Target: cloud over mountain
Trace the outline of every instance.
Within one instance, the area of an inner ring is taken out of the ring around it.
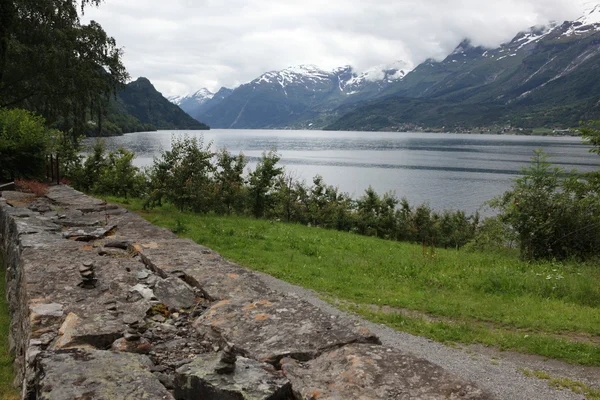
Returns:
[[[248,81],[265,71],[282,69],[291,65],[314,64],[326,69],[349,64],[361,71],[400,59],[415,66],[427,58],[442,59],[465,38],[471,38],[473,44],[493,47],[512,38],[515,33],[534,25],[577,18],[582,12],[583,6],[571,0],[508,0],[501,2],[484,2],[477,0],[382,0],[370,2],[359,0],[301,0],[286,0],[275,2],[268,0],[174,0],[167,2],[159,0],[108,0],[97,9],[87,9],[84,20],[94,19],[100,22],[125,50],[125,62],[132,76],[146,75],[166,95],[181,95],[205,87],[215,91],[222,86],[232,87]]]

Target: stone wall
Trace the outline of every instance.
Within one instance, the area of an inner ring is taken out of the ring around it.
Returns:
[[[487,399],[490,395],[427,361],[381,345],[379,339],[367,329],[342,317],[331,315],[294,295],[273,290],[257,274],[225,260],[217,253],[149,223],[124,209],[84,195],[66,186],[55,186],[41,199],[15,192],[3,192],[0,198],[0,244],[7,270],[7,294],[11,311],[10,345],[15,357],[16,385],[22,389],[22,399],[444,399]]]

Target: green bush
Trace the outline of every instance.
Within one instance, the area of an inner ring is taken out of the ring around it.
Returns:
[[[141,197],[145,195],[147,186],[146,175],[133,165],[134,154],[123,148],[119,148],[114,152],[106,153],[105,143],[101,140],[96,140],[91,152],[83,162],[81,156],[71,154],[71,158],[67,156],[72,148],[67,145],[63,146],[65,154],[61,159],[66,170],[64,176],[71,181],[72,186],[81,191],[104,195],[118,196],[126,198],[133,197]]]
[[[58,136],[58,131],[46,128],[44,119],[28,111],[19,109],[0,109],[0,181],[10,181],[17,178],[28,179],[40,179],[45,178],[47,157],[50,153],[53,137]]]
[[[315,176],[311,185],[296,179],[279,165],[280,156],[273,150],[263,153],[255,169],[245,176],[244,171],[247,161],[243,154],[235,156],[223,149],[214,154],[200,139],[186,137],[172,138],[172,150],[163,152],[147,172],[148,192],[145,202],[145,207],[161,206],[164,201],[173,204],[178,210],[205,213],[248,215],[275,220],[283,220],[318,227],[347,231],[394,240],[412,241],[429,245],[459,248],[472,239],[479,224],[479,216],[468,216],[462,211],[438,213],[423,205],[414,208],[404,199],[399,201],[393,193],[386,193],[381,196],[372,188],[367,189],[362,197],[355,201],[335,187],[326,184],[320,176]],[[86,176],[96,177],[93,166],[107,162],[93,153],[86,163],[90,168]],[[114,192],[122,184],[108,191]],[[102,186],[109,186],[107,180]]]
[[[574,171],[569,173],[548,163],[546,155],[540,151],[536,151],[530,166],[523,169],[523,176],[515,180],[513,188],[494,200],[490,204],[500,210],[500,219],[511,226],[517,234],[521,255],[524,259],[564,259],[571,258],[586,259],[600,254],[600,249],[597,245],[600,241],[600,205],[599,186]]]
[[[199,212],[206,212],[210,210],[214,200],[214,185],[213,174],[216,169],[211,160],[213,156],[208,146],[205,147],[202,139],[185,136],[179,138],[175,136],[172,141],[172,149],[162,153],[160,158],[155,159],[153,166],[149,169],[150,195],[147,201],[147,206],[153,206],[159,204],[164,200],[171,202],[181,211],[188,210]]]
[[[487,252],[492,251],[501,251],[513,248],[517,239],[514,231],[511,226],[507,224],[497,217],[487,217],[477,229],[474,236],[465,246],[465,251],[483,251]]]
[[[92,192],[128,198],[129,197],[140,197],[145,193],[146,183],[145,175],[140,172],[139,168],[135,167],[132,162],[135,156],[134,153],[130,152],[123,148],[119,148],[117,151],[109,153],[101,170],[97,182],[93,185]]]
[[[276,166],[281,157],[273,150],[268,152],[264,152],[254,171],[250,173],[248,191],[249,207],[253,215],[257,218],[263,217],[267,213],[271,211],[274,207],[277,196],[275,195],[276,191],[275,185],[279,176],[283,174],[283,168]]]

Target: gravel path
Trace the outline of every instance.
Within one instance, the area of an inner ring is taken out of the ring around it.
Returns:
[[[332,314],[343,315],[358,321],[378,335],[384,345],[397,348],[428,360],[465,379],[473,382],[492,393],[498,399],[514,400],[518,399],[531,400],[568,400],[572,399],[585,400],[584,396],[568,390],[558,390],[549,386],[547,381],[532,377],[528,377],[523,374],[522,369],[542,370],[554,377],[566,377],[583,382],[593,387],[600,388],[600,368],[571,365],[555,360],[545,360],[541,357],[511,352],[502,352],[482,346],[473,346],[451,347],[420,337],[401,332],[380,324],[375,324],[340,310],[319,298],[316,292],[293,285],[259,272],[263,280],[273,289],[294,294],[316,306]]]

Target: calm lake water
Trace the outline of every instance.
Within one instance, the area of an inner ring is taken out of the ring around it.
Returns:
[[[600,168],[600,156],[588,152],[588,147],[582,145],[578,137],[546,137],[418,133],[352,132],[267,130],[212,130],[203,132],[195,131],[167,131],[135,133],[105,139],[109,150],[122,146],[136,153],[136,166],[148,166],[161,151],[170,149],[171,137],[178,135],[203,136],[205,143],[212,142],[215,149],[223,147],[234,153],[243,152],[251,161],[248,167],[253,169],[262,152],[275,147],[282,157],[281,163],[298,177],[310,183],[315,175],[320,174],[328,184],[335,185],[355,198],[359,197],[369,185],[379,192],[394,191],[398,197],[405,197],[413,204],[428,203],[435,209],[461,209],[470,213],[479,209],[484,202],[506,191],[522,166],[527,165],[535,149],[543,149],[549,156],[550,161],[568,170],[591,171]],[[489,210],[482,210],[483,214],[490,214]]]

